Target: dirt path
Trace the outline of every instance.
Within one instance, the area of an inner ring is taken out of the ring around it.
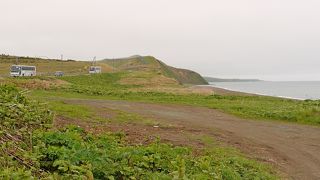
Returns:
[[[84,104],[96,107],[105,107],[139,114],[156,120],[162,122],[172,124],[191,129],[200,130],[238,148],[251,156],[276,165],[282,171],[289,175],[290,179],[308,180],[315,179],[320,179],[320,128],[301,125],[297,125],[285,123],[246,120],[222,113],[216,110],[206,108],[186,106],[176,105],[165,105],[145,103],[140,103],[120,101],[92,100],[67,100],[68,103]]]

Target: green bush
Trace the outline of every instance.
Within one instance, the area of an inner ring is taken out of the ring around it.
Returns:
[[[31,142],[33,130],[44,130],[51,125],[53,117],[51,112],[47,110],[44,106],[32,101],[30,101],[16,88],[12,86],[0,86],[0,144],[1,149],[0,154],[0,179],[26,179],[23,177],[27,177],[31,176],[31,171],[35,172],[37,168],[37,164],[34,160],[34,157],[29,156],[33,145],[32,140]],[[24,170],[27,166],[30,170]]]
[[[1,131],[5,131],[4,130],[12,132],[16,134],[31,131],[31,129],[36,129],[41,128],[47,125],[52,123],[52,113],[43,106],[38,103],[31,101],[27,100],[23,94],[23,92],[19,92],[19,90],[12,86],[0,86],[0,125]]]

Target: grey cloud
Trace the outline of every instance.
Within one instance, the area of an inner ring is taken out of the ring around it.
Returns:
[[[312,0],[271,0],[267,1],[259,0],[226,0],[222,1],[214,0],[134,0],[57,0],[53,1],[45,0],[0,0],[0,53],[14,54],[18,55],[59,57],[63,53],[66,58],[81,59],[90,59],[94,56],[101,58],[123,57],[135,54],[152,55],[164,60],[167,64],[195,70],[202,74],[220,77],[239,77],[262,78],[274,80],[320,80],[320,13],[319,9],[320,1]]]

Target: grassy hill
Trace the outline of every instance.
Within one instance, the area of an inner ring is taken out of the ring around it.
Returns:
[[[181,84],[188,84],[201,85],[208,84],[206,80],[199,74],[193,71],[184,69],[175,68],[167,65],[161,61],[151,56],[131,56],[133,57],[118,59],[106,59],[102,61],[99,62],[104,63],[105,63],[113,67],[118,71],[124,71],[122,70],[129,71],[136,71],[155,72],[159,75],[163,75],[163,76],[175,79],[175,80]]]
[[[167,65],[153,57],[149,56],[144,57],[140,56],[133,56],[129,58],[97,61],[97,66],[102,66],[102,72],[115,72],[130,71],[131,73],[124,79],[122,81],[129,84],[139,84],[137,85],[146,84],[152,85],[161,84],[177,85],[182,84],[193,84],[197,85],[202,84],[207,84],[206,80],[203,79],[198,73],[188,70],[175,68]],[[14,56],[0,55],[0,76],[9,76],[10,66],[16,63],[26,65],[32,65],[37,66],[37,75],[53,75],[57,71],[63,71],[67,75],[76,75],[87,74],[88,70],[92,63],[88,61],[84,61],[66,60],[65,61],[54,59],[43,59],[31,57],[18,57]]]

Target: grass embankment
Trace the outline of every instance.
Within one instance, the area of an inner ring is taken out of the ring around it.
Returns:
[[[181,84],[197,84],[201,85],[208,84],[208,82],[199,74],[193,71],[184,69],[175,68],[167,65],[154,57],[150,56],[135,56],[127,58],[119,59],[110,60],[112,59],[101,61],[103,64],[103,62],[109,65],[114,67],[119,71],[128,71],[126,70],[142,72],[143,71],[154,71],[168,78],[170,78],[174,79]]]
[[[247,159],[238,153],[229,149],[223,148],[211,148],[197,156],[193,155],[192,150],[185,147],[174,147],[170,145],[161,143],[157,141],[148,145],[137,145],[133,146],[126,143],[124,135],[120,133],[96,135],[90,134],[77,127],[70,127],[58,130],[54,129],[50,129],[53,117],[51,112],[43,105],[25,98],[16,88],[8,86],[0,86],[0,138],[2,151],[0,151],[0,179],[114,179],[276,179],[268,167],[254,161]],[[57,110],[70,115],[70,109],[73,107],[62,105],[63,109]],[[79,116],[83,117],[91,116],[89,110],[76,107],[87,112]],[[50,104],[57,108],[60,104]],[[77,115],[71,113],[72,117]]]
[[[129,75],[126,73],[113,73],[111,74],[104,74],[89,76],[84,76],[64,77],[60,79],[71,83],[67,86],[62,88],[58,88],[48,91],[37,90],[32,93],[33,96],[42,97],[53,97],[76,98],[88,98],[103,99],[124,100],[150,102],[163,103],[169,103],[190,105],[207,107],[220,110],[238,116],[246,118],[264,120],[272,120],[297,123],[320,126],[320,101],[312,101],[310,100],[302,101],[261,96],[223,96],[217,95],[181,94],[168,93],[148,91],[149,92],[140,92],[132,89],[143,88],[143,85],[132,85],[120,84],[121,80]]]

